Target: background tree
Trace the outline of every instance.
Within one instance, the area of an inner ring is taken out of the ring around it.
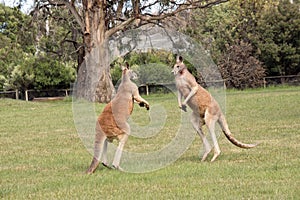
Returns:
[[[222,63],[221,72],[223,75],[228,74],[228,70],[240,70],[243,66],[234,69],[228,65],[229,69],[225,69],[224,58],[229,59],[228,55],[229,49],[244,48],[240,45],[246,43],[252,46],[251,52],[247,52],[249,56],[260,61],[259,63],[265,68],[266,74],[270,76],[275,75],[282,75],[295,74],[299,73],[299,43],[300,39],[299,20],[300,13],[299,8],[299,1],[295,1],[292,5],[289,0],[270,1],[250,0],[243,1],[237,0],[232,0],[219,6],[209,8],[209,9],[193,11],[190,15],[190,20],[184,30],[186,34],[188,34],[200,41],[211,55],[216,63]],[[245,75],[241,73],[231,73],[243,79]],[[239,65],[245,64],[242,60],[235,64],[241,63]]]
[[[298,74],[300,70],[299,63],[299,37],[300,33],[299,18],[299,0],[293,0],[293,4],[288,0],[276,0],[272,1],[250,0],[243,1],[233,0],[223,3],[224,1],[195,1],[191,2],[157,1],[98,1],[86,0],[82,2],[73,0],[68,1],[58,0],[40,0],[35,2],[35,9],[28,15],[21,13],[20,9],[21,5],[13,9],[0,5],[0,88],[5,89],[19,89],[50,88],[67,86],[67,80],[74,80],[74,67],[78,74],[78,91],[77,96],[86,98],[91,100],[104,102],[109,100],[113,91],[110,75],[120,73],[117,68],[110,69],[109,64],[104,63],[105,59],[101,58],[105,52],[95,52],[102,44],[101,34],[105,40],[124,31],[137,28],[147,24],[153,24],[168,27],[182,31],[199,41],[206,50],[221,67],[220,70],[223,75],[230,74],[246,80],[243,73],[237,73],[232,70],[243,69],[243,65],[234,68],[224,63],[234,62],[236,66],[245,64],[243,60],[238,62],[230,55],[244,52],[236,50],[250,47],[251,51],[247,51],[248,56],[260,61],[268,76]],[[139,55],[147,63],[148,58],[156,62],[168,63],[169,61],[160,58],[160,54],[152,52],[146,56]],[[57,75],[61,81],[35,81],[44,74]],[[92,66],[96,66],[95,73],[99,74],[95,83],[94,87],[90,87],[92,82],[87,71],[91,70]],[[138,56],[126,56],[126,60],[135,64],[139,62]],[[63,77],[50,70],[69,70]],[[201,76],[187,63],[188,66],[201,83]],[[97,88],[96,92],[89,88]],[[236,55],[237,59],[244,56]],[[219,3],[223,4],[216,6],[211,6]],[[20,0],[21,4],[26,1]],[[120,79],[116,78],[115,83]],[[247,87],[251,87],[250,83]]]
[[[27,24],[29,17],[25,15],[19,10],[16,8],[10,8],[0,4],[0,77],[0,88],[4,89],[8,87],[8,78],[9,74],[13,71],[14,66],[21,65],[25,57],[33,52],[33,44],[32,40],[30,40],[27,27],[22,25]]]
[[[258,23],[258,34],[259,38],[257,42],[257,45],[261,52],[260,55],[260,59],[267,65],[268,69],[268,75],[290,75],[300,73],[300,4],[295,1],[292,5],[289,0],[281,0],[278,5],[269,7],[265,9],[265,11],[261,16]]]
[[[238,45],[230,45],[232,46],[227,45],[226,53],[224,53],[218,64],[223,78],[226,82],[226,86],[230,88],[237,88],[239,89],[260,87],[263,86],[263,78],[265,75],[265,70],[263,67],[261,62],[256,58],[252,56],[253,52],[253,48],[251,44],[241,41],[237,41]]]
[[[184,10],[209,7],[226,1],[228,0],[207,0],[176,2],[178,1],[165,1],[157,0],[149,2],[148,1],[132,0],[111,1],[103,0],[83,0],[81,3],[74,0],[65,1],[61,0],[45,0],[36,2],[37,6],[36,12],[41,7],[50,9],[59,7],[63,9],[67,9],[73,16],[78,24],[83,40],[83,48],[82,52],[77,49],[79,59],[78,60],[77,89],[76,96],[82,98],[94,101],[106,102],[110,101],[114,90],[110,75],[110,68],[105,62],[104,42],[113,35],[118,32],[123,30],[135,28],[151,23],[158,24],[161,20],[174,15]],[[94,80],[90,80],[90,76],[89,71],[94,71],[90,67],[95,65],[97,61],[97,68],[95,73],[100,73],[94,89]],[[90,55],[88,59],[84,59],[86,55]],[[100,51],[91,53],[97,49]]]
[[[138,78],[138,84],[165,84],[170,83],[173,81],[174,77],[171,73],[171,67],[174,63],[174,59],[172,53],[161,50],[150,50],[149,52],[143,53],[135,52],[131,53],[124,58],[128,60],[129,64],[133,66],[133,69],[137,72]]]
[[[121,71],[120,67],[125,61],[128,62],[132,70],[137,74],[138,78],[137,80],[133,80],[137,85],[146,84],[164,84],[173,82],[174,76],[170,72],[171,68],[175,61],[174,57],[172,53],[161,50],[150,50],[147,52],[132,52],[128,54],[123,58],[120,58],[111,64],[111,73],[114,86],[120,81],[121,77]]]
[[[55,50],[63,47],[55,48],[58,46],[54,39],[59,33],[63,33],[63,31],[58,31],[46,34],[46,29],[42,28],[41,24],[34,24],[31,17],[23,13],[17,8],[12,8],[6,7],[0,4],[0,59],[0,87],[2,90],[17,89],[21,90],[34,89],[68,88],[75,79],[75,72],[71,59],[62,58],[61,52]],[[36,45],[43,43],[43,45]]]

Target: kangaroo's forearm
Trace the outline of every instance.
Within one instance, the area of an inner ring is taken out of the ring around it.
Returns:
[[[134,96],[134,100],[139,103],[142,102],[149,104],[148,103],[148,102],[140,96],[138,95],[139,96]]]
[[[146,108],[148,111],[150,107],[148,102],[140,96],[138,95],[139,96],[134,96],[134,100],[138,103],[140,107],[146,107]]]
[[[179,107],[181,107],[181,103],[182,95],[180,91],[178,91],[178,93],[177,98]]]
[[[187,104],[187,103],[192,96],[195,95],[198,89],[198,86],[196,86],[192,88],[189,94],[186,98],[183,103],[184,105]]]

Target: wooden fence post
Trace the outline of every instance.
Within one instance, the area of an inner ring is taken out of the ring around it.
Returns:
[[[149,95],[149,91],[148,84],[146,84],[146,95],[148,96]]]
[[[16,100],[19,100],[19,93],[17,88],[15,91],[15,94]]]
[[[25,90],[25,100],[28,101],[28,90]]]

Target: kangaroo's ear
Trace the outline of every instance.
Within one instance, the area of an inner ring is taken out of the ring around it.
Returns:
[[[179,59],[182,63],[183,61],[183,57],[181,56],[179,56]]]
[[[176,62],[183,62],[183,57],[181,56],[177,56],[176,58]]]
[[[127,63],[126,61],[125,64],[128,70],[130,68],[129,65],[128,61]]]

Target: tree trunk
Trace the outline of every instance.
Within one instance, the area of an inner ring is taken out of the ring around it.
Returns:
[[[109,102],[112,98],[115,92],[110,73],[110,66],[108,54],[108,48],[106,48],[105,41],[106,40],[105,35],[106,30],[105,19],[105,15],[104,10],[106,1],[98,0],[93,1],[91,0],[86,0],[82,3],[84,3],[85,9],[85,30],[83,38],[85,46],[85,53],[84,60],[78,68],[77,81],[75,87],[75,94],[76,98],[86,99],[88,101],[105,103]]]
[[[88,101],[106,103],[111,100],[114,93],[114,88],[110,74],[109,63],[105,62],[108,61],[99,49],[101,48],[93,48],[91,53],[85,56],[85,60],[84,61],[79,68],[77,76],[77,80],[75,88],[75,94],[76,98],[80,98],[88,100]]]

